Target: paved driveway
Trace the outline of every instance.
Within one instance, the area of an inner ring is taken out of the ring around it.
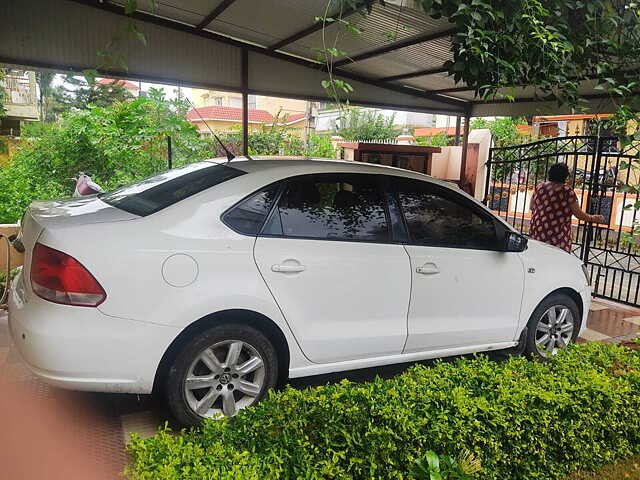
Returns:
[[[124,446],[132,431],[145,436],[153,434],[165,420],[168,414],[148,396],[112,394],[96,394],[64,391],[47,386],[33,377],[10,348],[6,312],[0,310],[0,389],[4,389],[0,399],[0,465],[13,465],[22,464],[26,470],[18,470],[6,478],[47,478],[52,480],[72,478],[64,475],[64,462],[73,466],[76,479],[80,462],[86,463],[93,473],[92,479],[123,479],[119,475],[126,461]],[[604,301],[597,301],[592,305],[586,331],[578,341],[613,341],[633,338],[640,329],[640,310]],[[348,378],[354,381],[366,381],[378,375],[385,377],[397,375],[411,364],[405,364],[291,380],[291,386],[300,387],[322,384]],[[35,459],[40,457],[31,455],[34,448],[51,453],[50,462]],[[62,446],[65,442],[75,447],[65,454]],[[21,452],[28,452],[28,457],[18,458]],[[51,471],[59,471],[60,477],[53,477]]]

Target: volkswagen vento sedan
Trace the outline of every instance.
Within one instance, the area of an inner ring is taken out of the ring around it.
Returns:
[[[533,356],[548,357],[575,340],[585,323],[592,293],[578,259],[558,249],[522,237],[480,203],[446,183],[418,173],[382,166],[340,161],[241,158],[228,163],[218,160],[190,164],[106,194],[78,199],[32,203],[22,220],[21,241],[25,249],[25,266],[12,285],[10,297],[10,328],[16,348],[35,374],[50,384],[77,390],[140,393],[162,392],[174,416],[185,425],[198,423],[203,417],[230,416],[259,400],[268,389],[289,378],[476,352],[518,347]]]

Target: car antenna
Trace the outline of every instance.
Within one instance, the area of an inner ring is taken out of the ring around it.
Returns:
[[[198,110],[189,99],[185,97],[185,98],[194,110],[198,115],[204,124],[226,153],[227,160],[228,162],[232,161],[235,157],[231,151],[226,147],[220,139],[213,131],[203,118]]]

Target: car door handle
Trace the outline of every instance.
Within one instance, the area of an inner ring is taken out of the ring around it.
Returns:
[[[288,273],[295,273],[304,271],[307,268],[303,265],[298,264],[296,265],[279,265],[275,264],[277,265],[272,265],[271,269],[273,272]]]
[[[417,268],[416,267],[416,272],[420,274],[428,275],[432,275],[440,273],[439,269],[435,263],[427,263]]]

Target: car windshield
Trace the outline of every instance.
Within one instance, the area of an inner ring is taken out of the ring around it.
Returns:
[[[136,215],[145,216],[152,214],[204,190],[246,173],[225,165],[215,164],[208,162],[199,162],[166,171],[160,174],[98,196],[101,200],[113,206]]]

